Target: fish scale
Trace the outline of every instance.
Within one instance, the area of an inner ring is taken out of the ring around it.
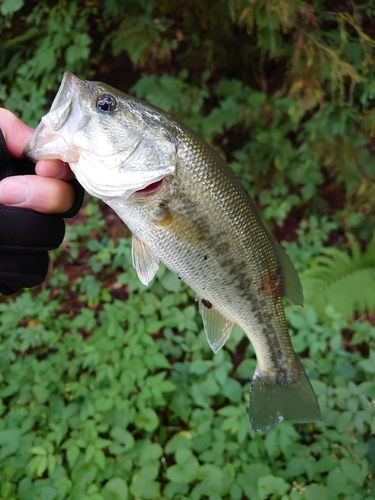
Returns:
[[[315,421],[320,418],[320,410],[308,379],[299,360],[293,350],[282,305],[282,296],[302,306],[302,290],[296,271],[287,256],[265,228],[252,200],[232,170],[216,151],[191,130],[165,112],[98,82],[85,82],[67,72],[49,112],[33,134],[27,149],[28,156],[34,160],[56,158],[68,161],[77,178],[89,193],[102,199],[118,214],[133,234],[133,262],[142,282],[148,284],[156,273],[160,260],[196,291],[208,342],[215,353],[222,348],[236,323],[244,330],[255,350],[257,363],[251,386],[249,413],[250,425],[256,430],[267,430],[286,418],[301,422]]]

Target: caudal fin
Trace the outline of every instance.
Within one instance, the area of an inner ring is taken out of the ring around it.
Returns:
[[[312,422],[321,419],[321,412],[311,385],[299,360],[296,357],[296,364],[297,372],[291,381],[273,381],[268,378],[262,376],[260,371],[256,370],[252,383],[250,394],[249,418],[252,429],[258,431],[264,431],[268,430],[284,420],[293,420],[299,422]]]

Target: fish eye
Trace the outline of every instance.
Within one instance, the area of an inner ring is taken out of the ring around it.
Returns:
[[[112,95],[108,94],[104,94],[97,99],[96,103],[96,107],[100,112],[105,113],[109,113],[115,111],[117,107],[117,102],[115,98]]]

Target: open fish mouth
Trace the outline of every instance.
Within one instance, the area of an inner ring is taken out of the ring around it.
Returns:
[[[149,184],[143,188],[140,189],[133,192],[132,196],[135,197],[150,197],[158,193],[161,189],[164,183],[164,178],[161,179],[156,181]]]

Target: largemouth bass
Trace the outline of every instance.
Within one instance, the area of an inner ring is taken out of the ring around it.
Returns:
[[[301,364],[293,350],[282,304],[282,296],[297,305],[302,305],[303,295],[298,275],[286,254],[264,227],[253,201],[231,169],[215,151],[190,129],[165,112],[102,83],[81,80],[66,71],[50,111],[41,121],[30,140],[26,152],[28,157],[34,160],[57,158],[69,163],[79,182],[92,195],[100,198],[116,212],[133,234],[132,251],[133,264],[142,283],[147,285],[153,278],[161,261],[196,292],[208,342],[215,353],[223,347],[236,323],[242,328],[253,345],[258,360],[250,391],[249,419],[253,430],[267,430],[286,418],[305,423],[320,419],[320,411],[313,390]]]

